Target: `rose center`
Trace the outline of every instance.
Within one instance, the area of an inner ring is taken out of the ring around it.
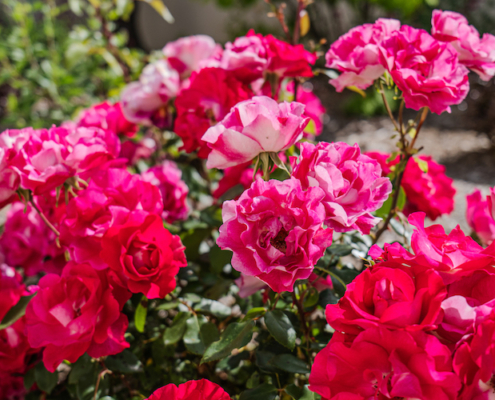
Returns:
[[[285,240],[288,236],[288,232],[283,228],[281,228],[277,235],[273,238],[270,240],[270,244],[274,247],[280,251],[285,254],[287,250],[287,244]]]
[[[150,244],[138,243],[140,244],[130,246],[128,253],[132,258],[134,266],[137,268],[142,268],[153,269],[156,265],[157,248],[154,244]]]

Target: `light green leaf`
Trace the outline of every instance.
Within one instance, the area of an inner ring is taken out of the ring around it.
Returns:
[[[248,321],[265,315],[266,311],[266,309],[262,307],[257,307],[250,309],[246,314],[243,320],[244,321]]]
[[[147,313],[148,303],[148,299],[144,295],[142,299],[139,303],[137,307],[135,312],[134,317],[135,326],[138,332],[143,333],[145,328]]]
[[[163,19],[167,22],[171,24],[175,22],[174,18],[168,9],[162,1],[163,0],[138,0],[144,2],[148,4],[155,9],[156,12],[161,15]]]
[[[217,301],[209,299],[203,298],[194,308],[195,311],[202,311],[210,313],[220,318],[225,318],[231,315],[231,308]]]

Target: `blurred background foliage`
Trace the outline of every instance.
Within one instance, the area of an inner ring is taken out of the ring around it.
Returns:
[[[107,0],[3,0],[0,4],[0,129],[30,126],[38,128],[58,124],[75,116],[80,109],[108,98],[115,100],[125,83],[137,79],[147,60],[147,52],[140,34],[136,12],[139,7],[152,7],[164,18],[159,21],[168,25],[172,20],[166,7],[171,0]],[[317,42],[323,37],[328,45],[353,26],[385,17],[399,18],[402,22],[430,30],[431,11],[436,7],[461,12],[482,32],[493,32],[495,17],[495,0],[315,0],[308,10],[311,22],[306,40]],[[222,37],[232,38],[246,33],[252,27],[262,33],[282,34],[277,22],[269,24],[259,15],[259,10],[270,11],[264,0],[187,0],[189,4],[216,6],[220,12],[229,12],[225,20]],[[383,109],[371,90],[370,95],[363,99],[356,93],[351,94],[342,111],[352,115],[373,115],[382,113]],[[273,5],[287,4],[287,15],[295,15],[296,0],[272,0]],[[187,27],[187,21],[177,20],[174,24],[191,29],[195,34],[194,27]],[[163,42],[177,38],[163,38]]]

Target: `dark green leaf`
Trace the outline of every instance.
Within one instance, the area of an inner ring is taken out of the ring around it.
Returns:
[[[184,342],[187,349],[194,354],[203,355],[205,351],[211,344],[219,339],[219,335],[218,330],[215,324],[208,322],[204,316],[196,316],[192,315],[187,321],[187,328],[184,337]]]
[[[313,286],[307,293],[304,298],[303,305],[304,308],[311,308],[317,304],[318,302],[319,296],[319,292]]]
[[[210,313],[220,318],[225,318],[231,315],[231,308],[217,301],[203,298],[200,303],[195,306],[194,311],[202,311]]]
[[[42,362],[41,362],[36,365],[35,370],[35,380],[39,389],[46,393],[50,394],[57,384],[58,378],[58,373],[56,372],[52,373],[47,370]]]
[[[34,368],[30,368],[24,375],[24,386],[27,392],[28,391],[29,392],[35,382],[36,379],[35,374],[35,370]]]
[[[278,394],[277,389],[272,385],[265,383],[253,389],[242,392],[239,397],[239,400],[273,400]]]
[[[221,273],[225,265],[229,264],[231,261],[233,253],[227,250],[221,250],[218,245],[215,244],[210,251],[210,257],[211,271],[214,273]]]
[[[135,326],[138,332],[144,332],[146,321],[147,314],[148,300],[144,295],[142,299],[139,303],[137,307],[135,312],[134,317]]]
[[[185,332],[187,326],[186,323],[191,314],[187,312],[179,312],[175,317],[171,326],[165,330],[164,337],[164,344],[166,345],[175,344],[181,339]]]
[[[90,355],[85,354],[79,358],[76,362],[71,365],[71,371],[69,375],[68,382],[70,384],[77,384],[82,376],[89,374],[92,369],[94,369],[95,363],[92,362]]]
[[[295,346],[296,332],[292,324],[286,314],[280,310],[274,310],[266,313],[265,318],[265,323],[269,332],[279,343],[288,348],[292,350]]]
[[[142,372],[143,368],[141,361],[137,357],[134,353],[127,349],[122,352],[116,355],[108,357],[105,362],[106,367],[112,371],[124,373],[135,373]]]
[[[252,330],[255,325],[254,321],[248,321],[250,322],[233,323],[228,325],[224,332],[222,334],[220,340],[211,344],[206,351],[202,360],[202,363],[208,362],[221,359],[230,355],[232,350],[240,348],[248,344],[252,336]]]
[[[291,396],[296,400],[314,400],[314,393],[309,390],[308,385],[306,385],[302,388],[300,388],[294,384],[290,384],[292,385],[288,385],[285,389],[285,392]]]
[[[4,329],[13,324],[18,320],[25,315],[26,308],[29,302],[35,295],[29,296],[24,296],[20,298],[19,302],[10,309],[4,317],[0,325],[0,330]]]
[[[273,361],[276,356],[274,353],[267,351],[260,350],[256,350],[255,355],[256,364],[262,372],[269,373],[276,372],[276,369],[273,363]]]
[[[195,229],[193,232],[182,237],[182,242],[185,247],[185,253],[188,261],[196,261],[199,257],[199,247],[202,241],[210,234],[211,230],[209,229]]]
[[[276,367],[286,372],[303,374],[311,372],[308,365],[303,361],[296,357],[291,354],[282,354],[275,357],[272,362]]]
[[[323,290],[319,295],[319,303],[318,303],[321,307],[325,309],[328,304],[336,304],[339,300],[339,299],[332,290],[328,289]]]
[[[263,307],[256,307],[251,309],[246,313],[246,314],[243,320],[244,321],[246,321],[254,319],[265,315],[266,311],[267,310]]]
[[[328,250],[333,254],[339,257],[347,256],[347,255],[351,254],[352,248],[352,246],[345,244],[334,243]]]

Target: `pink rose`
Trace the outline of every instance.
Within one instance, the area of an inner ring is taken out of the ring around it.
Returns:
[[[383,328],[369,328],[358,335],[352,343],[343,342],[340,334],[334,334],[329,344],[317,354],[309,377],[310,390],[321,395],[324,400],[419,399],[424,400],[456,400],[458,391],[461,387],[459,378],[453,373],[451,351],[435,337],[423,332],[390,331]]]
[[[190,381],[177,386],[173,384],[167,385],[157,390],[148,398],[145,400],[231,400],[229,395],[218,385],[203,378],[202,380]]]
[[[130,140],[126,140],[121,143],[121,150],[118,158],[122,158],[126,160],[128,165],[135,165],[139,160],[144,159],[149,159],[156,150],[156,142],[150,137],[144,137],[138,141]]]
[[[455,50],[450,44],[438,41],[423,30],[404,25],[399,31],[395,31],[381,43],[382,63],[387,69],[396,85],[402,92],[406,107],[416,110],[426,106],[433,112],[439,114],[445,111],[451,112],[450,106],[461,103],[469,91],[468,72],[467,68],[460,64]]]
[[[189,153],[197,150],[199,158],[207,158],[209,150],[207,143],[202,140],[203,134],[213,125],[222,120],[237,103],[252,97],[252,92],[248,87],[234,77],[233,73],[219,68],[205,68],[191,76],[191,83],[189,87],[181,91],[176,100],[177,116],[174,130],[183,141],[182,149]]]
[[[480,39],[480,35],[476,28],[469,24],[467,19],[462,15],[455,12],[449,11],[434,10],[432,16],[432,35],[438,40],[450,43],[454,47],[458,54],[459,62],[475,72],[485,81],[489,81],[495,74],[495,36],[485,33]]]
[[[441,305],[446,296],[447,291],[441,277],[433,270],[429,269],[425,270],[411,263],[406,267],[399,263],[386,262],[377,264],[361,273],[347,288],[345,295],[337,304],[328,305],[326,309],[327,322],[335,329],[349,335],[357,335],[363,330],[373,327],[384,327],[390,329],[402,329],[410,331],[427,330],[435,329],[441,320]]]
[[[37,352],[32,349],[28,342],[25,332],[25,317],[23,317],[5,329],[0,330],[0,377],[3,374],[23,374],[26,372],[27,368],[28,357]]]
[[[168,126],[169,122],[167,107],[168,101],[176,96],[180,88],[180,80],[179,75],[176,70],[172,68],[166,60],[160,60],[146,66],[142,72],[138,82],[132,82],[125,88],[121,94],[121,100],[122,110],[127,120],[134,123],[148,126],[155,125],[161,128]]]
[[[126,119],[123,113],[121,103],[118,102],[113,105],[107,101],[105,101],[82,111],[78,118],[77,125],[81,127],[95,127],[110,131],[117,135],[121,135],[129,137],[134,136],[138,129],[138,126]]]
[[[211,150],[207,162],[207,168],[216,168],[223,169],[251,161],[262,152],[278,152],[288,149],[302,137],[302,133],[309,121],[309,118],[302,116],[304,111],[304,105],[295,102],[289,103],[285,102],[279,104],[274,100],[265,96],[256,96],[251,99],[237,104],[222,121],[208,130],[201,139],[207,143]]]
[[[124,215],[129,211],[142,210],[160,215],[163,210],[163,205],[158,188],[147,182],[143,182],[139,175],[133,175],[125,170],[117,169],[109,169],[100,172],[93,177],[87,188],[79,192],[77,197],[70,200],[67,209],[67,213],[61,224],[60,232],[61,232],[60,240],[68,249],[73,260],[80,263],[88,263],[97,269],[107,268],[106,264],[100,259],[101,245],[101,239],[105,233],[115,221],[116,212],[121,211]]]
[[[385,177],[391,173],[392,171],[391,167],[396,164],[395,160],[391,162],[387,160],[390,158],[391,154],[377,151],[368,151],[363,153],[364,154],[369,157],[377,161],[382,169],[382,176]]]
[[[176,287],[176,276],[181,268],[187,265],[183,247],[179,236],[173,235],[163,227],[163,222],[158,215],[139,211],[129,212],[126,219],[122,223],[111,226],[106,232],[102,239],[100,257],[119,278],[123,286],[128,288],[133,293],[142,293],[149,298],[163,298]]]
[[[327,212],[326,224],[339,232],[345,232],[357,229],[363,233],[369,233],[370,229],[381,220],[374,217],[370,213],[380,208],[391,192],[392,186],[388,178],[381,177],[382,173],[380,165],[374,160],[361,153],[358,145],[351,146],[343,142],[331,143],[320,142],[316,145],[305,143],[301,143],[301,153],[299,159],[292,157],[291,162],[293,170],[292,176],[300,180],[304,189],[315,186],[321,187],[326,195],[323,201]]]
[[[192,36],[184,37],[172,42],[170,42],[162,49],[163,53],[174,70],[175,69],[180,75],[181,79],[184,79],[190,76],[192,72],[199,70],[202,62],[216,56],[221,55],[222,50],[220,45],[216,44],[213,38],[206,35],[194,35]]]
[[[189,191],[187,186],[181,178],[182,172],[173,161],[165,160],[162,164],[149,169],[141,175],[143,180],[157,186],[162,196],[164,209],[163,207],[162,218],[169,223],[173,223],[177,220],[186,220],[189,209],[187,203],[187,196]]]
[[[86,352],[93,358],[97,358],[116,354],[130,346],[123,337],[128,325],[127,317],[119,311],[129,297],[121,294],[116,297],[105,273],[97,271],[86,264],[78,264],[71,262],[65,267],[61,277],[50,274],[43,277],[39,282],[39,289],[37,295],[29,303],[26,312],[26,328],[29,344],[34,348],[44,347],[43,356],[43,362],[49,371],[54,372],[62,361],[67,360],[73,363]],[[124,299],[120,305],[116,298]]]
[[[18,174],[13,170],[7,166],[7,155],[8,149],[0,148],[0,209],[13,202],[18,198],[16,192],[19,187],[20,182],[20,178]]]
[[[9,310],[16,304],[17,304],[24,292],[25,286],[23,283],[21,275],[14,269],[3,263],[3,260],[0,260],[0,323]],[[3,258],[1,253],[0,257]]]
[[[467,202],[466,219],[470,227],[471,227],[483,244],[490,245],[495,238],[495,221],[492,216],[489,209],[489,204],[487,200],[482,198],[481,192],[477,189],[474,192],[466,197]]]
[[[0,374],[0,399],[5,400],[20,400],[24,399],[26,392],[24,385],[24,378],[15,374]]]
[[[294,282],[298,279],[308,279],[316,262],[321,258],[326,248],[331,245],[333,229],[323,229],[325,210],[321,203],[325,193],[319,188],[310,188],[306,191],[302,190],[300,182],[295,179],[280,181],[273,180],[266,182],[258,178],[249,189],[244,192],[239,199],[225,202],[222,211],[223,221],[217,243],[221,248],[233,251],[232,267],[248,276],[255,276],[267,283],[275,292],[293,291]]]
[[[215,199],[219,199],[221,197],[231,189],[240,184],[240,190],[247,190],[251,185],[253,181],[253,177],[254,169],[250,160],[249,162],[237,165],[233,167],[225,168],[223,176],[218,183],[218,187],[212,194]],[[261,171],[258,170],[257,176],[261,176]]]
[[[393,19],[379,19],[373,24],[365,24],[354,28],[334,42],[326,54],[326,67],[335,69],[341,72],[339,77],[329,81],[336,88],[337,92],[342,92],[346,87],[353,86],[363,90],[372,85],[375,80],[385,73],[385,69],[381,62],[380,55],[380,46],[382,41],[390,36],[392,32],[396,31],[400,29],[400,22]]]

